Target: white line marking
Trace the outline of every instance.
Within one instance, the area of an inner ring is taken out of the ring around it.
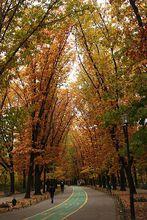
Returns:
[[[85,202],[77,209],[69,214],[62,218],[61,220],[66,220],[66,218],[67,218],[78,211],[86,204],[88,200],[88,196],[85,190],[83,190],[86,196]]]
[[[66,200],[59,204],[51,208],[39,213],[26,218],[24,220],[30,219],[44,213],[56,208],[67,202],[73,195],[74,193],[74,189],[72,186],[72,191],[73,189],[72,193]]]

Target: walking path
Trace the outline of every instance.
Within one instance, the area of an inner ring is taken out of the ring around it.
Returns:
[[[87,193],[80,187],[73,187],[73,191],[70,197],[62,203],[56,206],[41,213],[35,215],[31,217],[24,219],[27,220],[50,220],[48,219],[57,220],[64,219],[68,216],[72,214],[82,208],[87,202]]]
[[[59,193],[56,195],[55,196],[53,205],[49,199],[46,200],[31,206],[27,208],[22,208],[8,212],[1,214],[0,215],[0,220],[24,220],[24,219],[29,217],[33,215],[35,215],[41,212],[48,210],[48,209],[53,207],[61,203],[67,199],[72,194],[73,188],[71,187],[65,187],[65,193]]]
[[[15,210],[11,212],[4,213],[0,215],[0,220],[61,220],[65,219],[72,220],[114,220],[116,219],[116,213],[114,200],[105,193],[97,191],[93,189],[86,187],[79,187],[76,186],[72,187],[66,187],[64,193],[60,193],[54,197],[56,198],[53,205],[50,200],[47,200],[39,203],[28,208],[22,208],[19,210]]]
[[[17,193],[19,194],[15,194],[11,196],[0,196],[0,204],[3,202],[7,202],[8,200],[8,202],[12,201],[13,198],[16,198],[18,200],[23,199],[25,195],[25,193]],[[137,193],[140,194],[147,194],[147,189],[137,189]],[[31,192],[32,196],[34,192]],[[129,191],[129,189],[127,188],[128,193]]]
[[[116,210],[115,203],[114,199],[107,194],[87,187],[83,187],[86,192],[88,196],[88,201],[84,207],[77,212],[72,215],[68,218],[66,219],[71,220],[116,220]]]

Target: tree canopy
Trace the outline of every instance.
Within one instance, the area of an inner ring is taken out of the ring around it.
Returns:
[[[137,186],[137,179],[140,184],[147,183],[146,175],[147,169],[146,158],[147,154],[146,107],[146,76],[145,72],[146,62],[146,41],[145,2],[141,0],[137,1],[132,0],[124,1],[106,1],[102,3],[98,1],[66,0],[37,1],[17,0],[2,0],[0,4],[0,134],[0,172],[9,176],[10,190],[13,194],[15,190],[15,177],[19,176],[23,181],[26,194],[25,198],[29,198],[32,185],[34,178],[35,194],[41,194],[40,184],[46,172],[50,178],[73,180],[82,179],[86,181],[94,181],[103,186],[111,182],[114,189],[119,181],[121,190],[125,189],[126,181],[132,187]],[[130,162],[128,161],[126,145],[129,138]],[[128,119],[127,123],[123,123],[122,118],[127,115]]]

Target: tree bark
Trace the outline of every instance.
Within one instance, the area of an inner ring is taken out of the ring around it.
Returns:
[[[92,185],[95,186],[96,186],[96,182],[94,176],[92,179]]]
[[[112,174],[111,177],[111,181],[112,189],[115,190],[117,189],[117,183],[115,174]]]
[[[15,176],[14,169],[13,160],[13,156],[10,152],[9,154],[10,164],[9,168],[10,176],[10,193],[13,194],[15,193]]]
[[[13,170],[11,171],[10,172],[10,193],[13,194],[15,193],[15,175]]]
[[[131,5],[133,10],[136,17],[136,19],[138,23],[139,27],[143,28],[143,23],[141,17],[139,13],[138,7],[136,5],[136,1],[134,0],[128,0],[130,1],[130,5]]]
[[[132,161],[131,164],[127,164],[124,157],[120,157],[122,166],[124,167],[127,179],[129,187],[131,192],[136,193],[136,190],[133,178],[131,170],[131,167]]]
[[[125,171],[123,163],[124,159],[123,157],[119,157],[120,169],[120,191],[126,191],[126,182]]]
[[[34,163],[34,153],[32,152],[30,156],[30,162],[28,176],[26,190],[25,198],[30,198],[31,187],[33,175]]]
[[[106,178],[104,174],[102,177],[102,184],[103,188],[106,188]]]
[[[135,184],[136,188],[138,187],[138,182],[136,168],[134,164],[133,166],[133,171]]]
[[[26,171],[27,170],[23,169],[23,190],[27,189],[26,188]]]
[[[40,166],[39,165],[35,165],[35,193],[33,194],[37,195],[41,195],[42,194],[41,191],[41,173]]]
[[[99,187],[102,187],[102,177],[103,176],[99,175]]]
[[[46,167],[44,165],[44,173],[43,180],[44,178],[43,185],[43,193],[45,193],[45,189],[46,181]]]
[[[133,177],[130,170],[132,169],[128,166],[125,167],[125,168],[128,182],[130,190],[132,193],[136,193],[136,190],[134,182]]]

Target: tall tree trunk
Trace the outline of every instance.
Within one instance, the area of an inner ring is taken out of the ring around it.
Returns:
[[[117,189],[117,180],[115,174],[113,174],[112,173],[111,178],[112,189],[115,190]]]
[[[124,157],[120,157],[121,161],[122,164],[125,170],[126,175],[130,190],[132,191],[130,192],[136,193],[136,190],[133,178],[131,169],[131,165],[132,163],[133,165],[133,161],[132,160],[131,164],[127,164]]]
[[[10,193],[13,194],[15,193],[15,176],[14,171],[10,171]]]
[[[120,191],[126,191],[126,182],[125,171],[123,165],[121,165],[120,172]]]
[[[99,178],[99,187],[102,187],[102,175],[100,173]]]
[[[136,168],[134,164],[133,166],[133,171],[135,184],[136,188],[138,187],[138,182]]]
[[[96,186],[96,181],[94,177],[92,178],[92,182],[93,184],[91,185]]]
[[[129,142],[128,128],[128,124],[127,123],[123,125],[123,129],[124,133],[125,143],[127,151],[127,161],[123,156],[122,159],[122,163],[125,169],[128,182],[130,191],[130,193],[133,197],[133,193],[136,193],[136,190],[133,178],[132,171],[133,160],[133,156],[130,155]]]
[[[133,177],[130,170],[132,169],[128,166],[125,167],[125,168],[128,182],[130,190],[132,193],[136,193],[136,190],[134,182]]]
[[[34,163],[34,153],[32,152],[30,156],[30,162],[28,176],[26,190],[25,198],[30,198],[31,187],[33,175]]]
[[[119,170],[120,178],[120,191],[126,191],[126,181],[125,172],[124,157],[119,156],[120,172]]]
[[[117,171],[117,181],[120,186],[120,173],[121,172]]]
[[[43,182],[43,193],[45,193],[45,189],[46,181],[46,167],[44,165],[44,172],[43,177],[44,181]]]
[[[27,170],[23,169],[23,190],[27,189],[26,188],[26,171]]]
[[[111,138],[113,142],[113,144],[116,150],[117,153],[118,151],[118,155],[119,161],[118,161],[120,166],[119,177],[120,189],[121,191],[125,191],[126,189],[125,185],[126,185],[125,170],[123,164],[121,160],[123,160],[120,158],[122,158],[119,154],[119,152],[120,144],[116,134],[117,125],[116,127],[114,124],[110,130]]]
[[[85,185],[88,185],[88,182],[86,177],[84,177]]]
[[[106,188],[106,179],[105,175],[102,175],[102,184],[103,188]]]
[[[15,193],[15,178],[14,169],[13,160],[13,156],[10,152],[9,154],[10,162],[10,193],[13,194]]]
[[[33,194],[37,195],[41,195],[42,194],[41,191],[41,172],[40,167],[37,163],[37,165],[35,165],[35,193]]]

